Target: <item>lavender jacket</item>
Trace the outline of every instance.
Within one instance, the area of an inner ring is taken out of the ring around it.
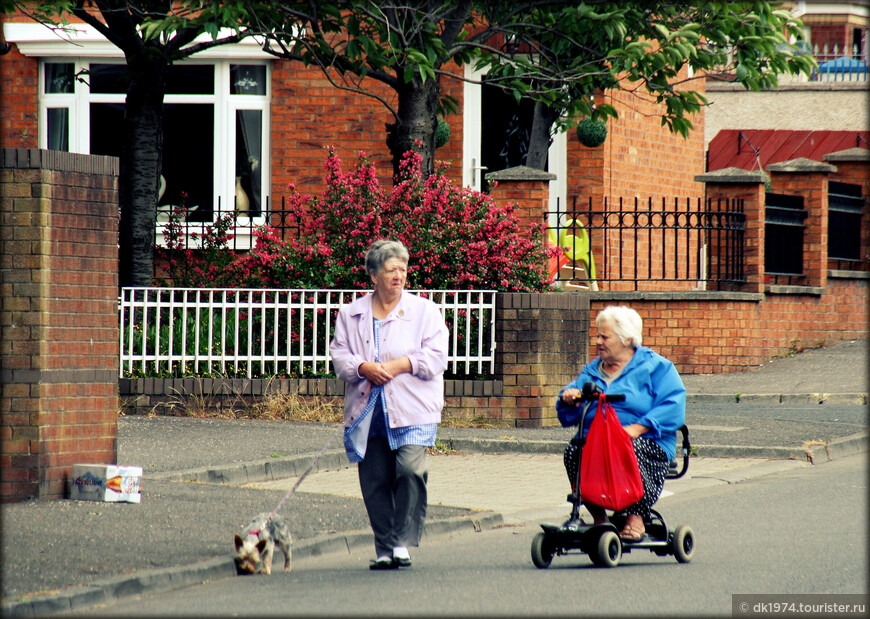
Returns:
[[[384,385],[390,427],[402,427],[440,422],[444,399],[443,373],[447,366],[448,331],[439,309],[432,301],[404,291],[397,305],[383,321],[380,331],[380,360],[384,362],[406,356],[411,360],[412,372],[400,374]],[[333,339],[330,344],[330,353],[337,376],[346,382],[344,417],[345,427],[350,427],[365,408],[371,384],[357,371],[362,362],[375,360],[372,305],[373,295],[370,293],[343,307],[337,317]]]

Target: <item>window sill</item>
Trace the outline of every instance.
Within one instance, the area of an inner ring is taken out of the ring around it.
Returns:
[[[870,279],[870,272],[866,271],[850,270],[836,270],[830,269],[826,277],[836,279]]]
[[[781,285],[767,284],[765,287],[765,293],[768,294],[791,295],[801,295],[822,296],[826,290],[822,287],[791,285]]]

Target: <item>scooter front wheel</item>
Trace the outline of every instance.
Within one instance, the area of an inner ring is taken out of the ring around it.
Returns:
[[[603,532],[599,537],[596,545],[592,550],[590,557],[594,564],[601,567],[614,567],[618,565],[622,555],[622,544],[617,534],[609,530]]]
[[[544,532],[540,532],[532,539],[531,551],[531,555],[533,563],[538,569],[545,569],[550,566],[554,554],[550,545]]]

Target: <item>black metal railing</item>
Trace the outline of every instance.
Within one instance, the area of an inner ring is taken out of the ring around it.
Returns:
[[[765,274],[785,278],[790,282],[794,277],[803,275],[803,241],[807,212],[804,208],[804,197],[767,192],[765,198]]]
[[[294,210],[286,208],[285,201],[282,197],[280,208],[273,208],[267,197],[263,210],[240,212],[234,208],[222,208],[220,198],[216,208],[200,209],[193,211],[180,210],[174,213],[167,210],[158,210],[156,226],[156,234],[157,258],[161,256],[170,243],[174,250],[201,249],[206,235],[223,229],[224,244],[227,250],[237,252],[250,250],[255,244],[256,238],[254,233],[261,228],[270,227],[283,239],[298,238],[301,229]],[[161,269],[159,258],[154,265],[154,277],[159,276]]]
[[[571,210],[545,213],[549,239],[564,248],[568,267],[584,267],[590,280],[597,282],[628,282],[637,290],[641,282],[678,282],[741,283],[745,282],[744,263],[744,248],[745,218],[742,199],[709,200],[705,203],[702,199],[663,199],[655,204],[653,199],[609,202],[605,199],[598,209],[590,198],[585,208],[579,207],[574,197]],[[555,275],[558,282],[570,279],[576,271],[563,269]]]
[[[835,261],[834,267],[840,269],[861,269],[861,252],[862,218],[864,206],[864,199],[860,185],[834,181],[830,181],[828,195],[829,200],[828,255],[829,260]]]
[[[170,211],[158,209],[156,233],[162,237],[166,236],[170,222],[174,218],[180,232],[182,246],[178,249],[195,249],[200,247],[202,235],[210,228],[214,228],[216,222],[226,217],[230,223],[230,238],[227,243],[228,249],[235,250],[250,249],[253,234],[256,230],[268,225],[277,231],[283,239],[298,235],[300,231],[299,224],[293,211],[285,207],[285,202],[282,197],[280,208],[272,208],[270,200],[266,197],[265,206],[262,210],[246,212],[238,212],[234,206],[230,208],[223,208],[219,197],[216,208],[200,209],[189,211],[181,210],[174,214]]]

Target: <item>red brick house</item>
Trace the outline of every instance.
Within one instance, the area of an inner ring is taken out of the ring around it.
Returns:
[[[183,190],[193,205],[231,204],[236,192],[235,178],[239,175],[256,208],[285,196],[289,182],[305,193],[320,193],[325,146],[334,146],[343,160],[351,161],[363,150],[373,159],[387,184],[391,171],[385,127],[391,116],[376,100],[334,89],[318,70],[273,59],[252,42],[215,48],[179,64],[172,70],[166,102],[165,190],[160,204],[176,202]],[[3,146],[117,155],[112,136],[120,121],[124,98],[122,57],[118,50],[86,26],[67,40],[26,19],[5,19],[3,36],[13,49],[0,60],[4,107],[0,137]],[[694,121],[697,130],[688,141],[673,135],[646,117],[655,107],[643,99],[620,94],[605,97],[621,111],[619,120],[609,122],[609,141],[600,149],[585,149],[572,134],[557,135],[550,152],[549,171],[557,175],[550,192],[564,203],[568,196],[698,195],[701,187],[692,178],[703,167],[703,116]],[[481,188],[482,174],[521,164],[506,146],[494,150],[491,144],[504,139],[505,127],[513,121],[525,122],[522,110],[494,89],[444,78],[443,91],[457,99],[463,114],[446,119],[452,128],[450,141],[436,152],[439,159],[451,163],[451,175],[466,186]],[[69,75],[88,69],[89,80],[69,80]],[[470,69],[455,69],[472,77]]]
[[[549,174],[501,181],[493,196],[519,202],[530,220],[540,221],[546,211],[586,208],[600,289],[579,294],[502,295],[503,329],[539,335],[530,351],[528,336],[499,344],[501,376],[447,393],[448,406],[463,414],[493,415],[527,427],[552,423],[552,399],[579,364],[589,319],[606,304],[632,304],[646,320],[644,342],[670,357],[685,374],[735,371],[803,347],[866,337],[870,175],[866,148],[831,149],[814,160],[805,154],[753,168],[734,160],[719,168],[706,168],[704,114],[692,119],[696,129],[686,141],[659,126],[652,102],[620,92],[602,95],[619,110],[620,119],[608,121],[608,140],[597,149],[584,148],[571,133],[557,136],[549,153]],[[95,249],[78,246],[98,243],[110,261],[116,236],[109,225],[115,217],[112,159],[100,158],[100,170],[62,152],[117,155],[114,139],[124,107],[123,60],[117,49],[86,27],[68,40],[22,18],[3,18],[2,31],[10,51],[0,57],[0,148],[33,149],[52,164],[44,169],[17,160],[3,169],[4,191],[19,192],[4,202],[4,224],[50,227],[51,220],[76,222],[74,234],[61,227],[32,234],[17,248],[3,242],[4,278],[15,251],[26,256],[18,265],[20,289],[30,290],[37,302],[10,294],[13,279],[4,279],[3,420],[2,497],[61,496],[71,463],[87,459],[112,463],[117,406],[117,282],[102,263],[100,314],[88,303],[80,304],[82,317],[67,317],[83,283],[82,266]],[[292,184],[302,193],[320,193],[326,147],[331,145],[346,162],[365,150],[388,185],[391,168],[384,124],[392,120],[378,102],[335,89],[317,70],[274,60],[252,42],[213,49],[174,68],[166,98],[163,206],[186,200],[203,222],[244,194],[254,220],[262,222]],[[480,84],[445,79],[441,87],[458,101],[462,114],[447,119],[453,133],[436,157],[452,163],[450,175],[467,187],[482,188],[484,174],[518,166],[505,139],[507,126],[522,126],[523,112]],[[677,198],[683,211],[672,218],[695,222],[724,205],[741,223],[735,274],[711,277],[722,261],[722,237],[680,233],[661,240],[637,218],[661,216]],[[858,222],[858,258],[844,267],[829,256],[830,181],[860,186]],[[766,182],[772,191],[800,200],[785,219],[800,219],[801,235],[788,237],[800,256],[800,270],[785,276],[768,269],[769,244]],[[27,219],[9,205],[20,198],[23,210],[40,207],[30,197],[51,195],[47,180],[62,187],[45,208]],[[614,214],[631,222],[608,239],[593,226]],[[653,264],[671,266],[698,255],[688,272],[667,273]],[[12,312],[25,313],[31,325],[8,330]],[[29,256],[25,244],[33,242],[45,253]],[[102,205],[97,218],[83,203]],[[86,69],[88,81],[68,79]],[[7,347],[7,334],[19,338]]]

